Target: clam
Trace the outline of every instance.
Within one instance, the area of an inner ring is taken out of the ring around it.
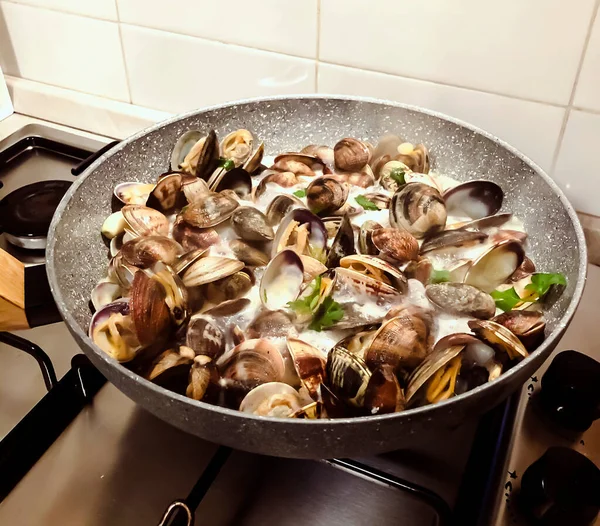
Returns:
[[[121,363],[131,361],[138,353],[142,347],[136,335],[130,313],[129,303],[125,300],[119,300],[104,306],[95,313],[91,321],[89,331],[89,336],[99,348],[116,360]]]
[[[429,174],[415,172],[411,171],[407,171],[404,176],[405,182],[408,183],[422,183],[432,187],[441,193],[443,190],[443,186],[433,175]]]
[[[108,216],[105,220],[102,225],[101,230],[102,235],[111,240],[124,233],[126,225],[127,224],[123,215],[122,211],[117,211]]]
[[[504,195],[501,187],[492,181],[482,180],[475,180],[460,184],[447,190],[443,195],[448,215],[463,217],[468,217],[472,219],[479,219],[494,215],[499,211],[502,205]]]
[[[405,401],[404,394],[392,367],[388,366],[382,366],[373,370],[365,391],[364,400],[363,404],[366,411],[371,414],[383,414],[397,412],[403,410],[405,406]]]
[[[506,240],[493,246],[475,260],[466,273],[465,278],[465,283],[472,285],[486,292],[491,292],[504,283],[512,276],[515,271],[523,262],[525,255],[522,244],[513,240]]]
[[[191,250],[178,257],[176,261],[172,265],[173,272],[179,275],[183,273],[189,266],[202,257],[208,253],[208,249],[204,248],[200,248]]]
[[[341,259],[344,257],[355,253],[354,236],[354,232],[349,218],[346,214],[341,220],[337,229],[337,231],[331,246],[328,252],[325,264],[328,268],[332,268],[338,265]]]
[[[293,161],[298,162],[304,164],[310,168],[314,171],[322,169],[324,164],[323,160],[318,157],[315,152],[315,155],[304,152],[284,152],[275,157],[274,160],[275,165],[283,161]]]
[[[187,385],[190,369],[194,359],[194,352],[185,347],[181,347],[179,351],[171,349],[164,351],[154,360],[147,379],[160,386],[182,394],[184,393]]]
[[[341,258],[338,265],[343,268],[347,268],[373,278],[377,280],[390,285],[397,289],[401,293],[406,293],[408,289],[408,283],[406,278],[403,273],[382,259],[373,256],[365,255],[356,255],[356,254]]]
[[[360,227],[358,238],[358,249],[361,254],[370,255],[378,255],[379,251],[372,241],[372,235],[373,231],[384,228],[380,224],[372,220],[367,220]]]
[[[142,345],[147,346],[166,339],[169,335],[172,324],[169,308],[166,302],[166,291],[162,284],[156,279],[151,278],[143,272],[136,272],[130,291],[130,308],[135,332],[139,341]]]
[[[322,274],[327,271],[327,266],[322,263],[316,259],[312,257],[304,255],[299,255],[302,262],[304,271],[304,282],[312,281],[317,276]]]
[[[365,361],[371,370],[381,366],[389,366],[397,373],[401,371],[411,371],[422,362],[429,352],[429,343],[431,328],[430,319],[426,314],[414,309],[406,309],[397,316],[385,321],[374,335],[372,342],[365,354]]]
[[[202,400],[205,396],[211,384],[216,384],[218,380],[218,376],[215,365],[212,359],[205,355],[197,355],[194,359],[189,372],[188,383],[185,394],[190,398],[197,400]]]
[[[159,235],[164,236],[168,235],[170,225],[168,219],[160,212],[154,209],[140,205],[125,205],[122,209],[122,213],[126,223],[126,229],[136,236]]]
[[[251,175],[258,171],[261,166],[264,154],[264,143],[261,143],[252,155],[246,161],[243,166],[244,170],[251,174]]]
[[[193,175],[195,174],[199,156],[204,145],[206,139],[200,131],[191,130],[180,136],[175,145],[171,155],[170,163],[170,167],[172,171],[180,170]]]
[[[417,259],[418,257],[419,247],[417,239],[409,232],[393,228],[383,228],[372,231],[371,235],[371,240],[373,245],[378,251],[381,256],[394,260],[401,263]]]
[[[518,310],[513,310],[496,316],[490,320],[504,326],[517,336],[528,351],[533,350],[539,346],[544,339],[545,322],[542,313],[534,311]]]
[[[521,360],[529,355],[529,353],[519,339],[506,327],[496,322],[488,320],[472,320],[467,323],[471,329],[478,337],[491,346],[501,354],[505,354],[511,360]]]
[[[282,194],[275,197],[268,205],[265,214],[270,225],[277,225],[283,218],[287,214],[292,210],[298,208],[305,208],[304,202],[292,195]]]
[[[206,315],[200,315],[196,314],[190,318],[186,333],[186,345],[194,351],[195,355],[203,355],[215,360],[219,358],[225,350],[225,336],[218,323],[213,317]]]
[[[236,234],[243,240],[248,241],[271,241],[274,237],[274,233],[272,228],[269,224],[267,218],[264,214],[254,207],[245,206],[236,209],[231,216],[231,225]]]
[[[408,166],[401,162],[396,160],[388,160],[378,171],[376,175],[378,175],[380,184],[386,189],[392,192],[397,192],[400,188],[406,184],[405,175],[409,170]]]
[[[289,171],[285,172],[280,172],[272,170],[266,170],[263,173],[263,177],[258,185],[253,189],[253,199],[255,202],[259,200],[262,195],[266,192],[268,184],[274,184],[286,188],[292,187],[300,183],[301,181],[294,173]]]
[[[500,227],[512,219],[513,214],[509,213],[502,213],[468,221],[463,221],[446,225],[446,230],[462,229],[467,230],[483,230],[496,227]]]
[[[361,170],[369,162],[371,155],[368,147],[362,142],[353,138],[344,138],[335,145],[333,150],[334,154],[335,166],[340,170],[350,172],[356,172]]]
[[[468,247],[483,243],[487,240],[488,235],[483,232],[478,231],[460,230],[445,230],[426,237],[421,245],[420,252],[422,254],[436,250],[445,249],[451,247]]]
[[[247,298],[239,298],[237,299],[224,301],[218,305],[210,308],[203,313],[214,317],[224,317],[231,316],[240,312],[245,309],[251,304],[251,300]]]
[[[198,228],[207,228],[212,227],[228,219],[239,205],[235,199],[221,193],[214,193],[201,197],[193,203],[184,208],[180,214],[180,218],[188,224]]]
[[[144,270],[147,275],[161,284],[165,291],[166,296],[165,301],[170,312],[172,321],[176,326],[180,326],[187,322],[189,314],[188,303],[189,298],[187,289],[177,274],[169,267],[158,261],[151,269]]]
[[[394,158],[406,164],[411,171],[426,174],[429,172],[430,164],[429,156],[427,148],[422,143],[415,146],[410,143],[406,142],[399,145],[397,149],[398,154]]]
[[[104,280],[99,282],[93,290],[91,296],[91,301],[93,306],[96,311],[118,299],[122,294],[121,285]]]
[[[359,357],[349,352],[341,346],[336,346],[330,350],[327,357],[326,368],[327,385],[334,395],[341,400],[355,407],[362,407],[364,402],[365,393],[371,377],[371,372],[363,360]]]
[[[425,257],[419,257],[417,260],[413,260],[408,263],[404,270],[405,276],[409,279],[415,279],[425,285],[429,283],[433,269],[433,265],[429,259]]]
[[[149,195],[153,190],[155,186],[154,184],[148,184],[136,182],[126,182],[115,185],[114,194],[117,199],[124,204],[145,205]]]
[[[363,195],[367,199],[372,203],[380,210],[385,210],[389,208],[391,202],[391,198],[387,195],[383,193],[377,192],[369,192]]]
[[[208,256],[199,259],[189,266],[183,275],[183,283],[188,287],[193,287],[216,281],[236,273],[244,267],[244,263],[235,259],[212,256]]]
[[[339,171],[329,176],[341,183],[345,183],[363,188],[367,188],[375,184],[375,178],[369,165],[365,165],[361,171],[355,172],[341,172]]]
[[[269,382],[258,386],[252,389],[243,399],[239,407],[240,411],[261,416],[283,418],[291,417],[302,408],[302,401],[300,396],[296,390],[288,384],[281,382]]]
[[[178,218],[173,225],[172,235],[175,240],[182,246],[185,251],[204,250],[219,242],[220,238],[217,232],[212,228],[198,228]]]
[[[371,167],[375,170],[375,166],[380,163],[382,158],[390,158],[398,154],[398,146],[403,142],[397,135],[389,134],[380,138],[372,153]]]
[[[201,150],[197,158],[196,168],[195,172],[187,172],[207,181],[217,166],[219,161],[219,149],[217,137],[215,131],[211,130],[206,137]],[[182,164],[182,170],[187,171],[184,167]]]
[[[446,283],[433,284],[426,286],[426,294],[429,300],[442,310],[449,313],[461,316],[467,316],[482,319],[488,319],[494,316],[496,309],[495,301],[490,295],[475,287],[464,283],[444,282]]]
[[[529,276],[534,273],[536,269],[534,264],[532,260],[527,257],[525,257],[520,265],[510,277],[508,280],[510,282],[516,282],[525,278]]]
[[[108,276],[109,280],[119,285],[123,291],[128,291],[130,288],[136,273],[139,269],[135,266],[131,265],[124,260],[121,253],[119,253],[109,261]]]
[[[227,135],[222,141],[220,145],[220,153],[223,158],[232,160],[235,164],[236,167],[241,165],[249,158],[252,153],[254,140],[252,134],[247,130],[243,129],[239,129]]]
[[[238,239],[230,241],[229,246],[237,259],[238,259],[247,265],[259,267],[266,266],[269,262],[269,256],[260,250],[241,240]]]
[[[319,260],[324,257],[327,243],[327,232],[322,220],[317,216],[305,209],[296,209],[289,212],[282,220],[277,230],[273,243],[271,256],[274,256],[283,249],[290,248],[300,254],[307,254]]]
[[[271,260],[265,271],[261,280],[259,294],[262,302],[265,307],[270,310],[279,310],[298,297],[303,283],[303,265],[301,260],[297,253],[292,250],[287,249],[280,252]]]
[[[294,338],[287,338],[287,348],[293,360],[294,366],[303,386],[308,392],[310,396],[313,400],[320,400],[320,386],[325,381],[326,373],[326,356],[320,350],[301,340]]]
[[[299,160],[300,155],[292,153],[293,154],[284,154],[277,157],[274,164],[272,165],[270,169],[286,173],[291,173],[297,176],[314,177],[316,174],[310,164],[307,164],[306,160],[301,158]],[[310,158],[309,156],[303,156]]]
[[[185,176],[182,180],[182,190],[185,197],[188,203],[193,203],[200,198],[211,193],[211,192],[206,181],[197,177],[193,176]]]
[[[247,327],[246,331],[248,338],[276,338],[281,337],[296,336],[297,332],[289,316],[284,312],[280,310],[275,311],[263,310],[252,321]]]
[[[167,212],[172,211],[175,207],[180,208],[186,203],[186,195],[182,192],[183,182],[183,177],[181,173],[170,173],[160,178],[156,185],[150,194],[145,204],[149,207],[154,208],[163,212]]]
[[[325,176],[314,179],[309,185],[306,190],[306,196],[308,208],[314,213],[318,215],[328,215],[338,210],[345,204],[348,197],[348,186],[344,183],[340,183],[334,178]]]
[[[160,261],[168,265],[174,264],[183,251],[182,247],[177,242],[170,238],[165,236],[150,235],[142,237],[135,238],[123,244],[120,252],[124,260],[131,265],[141,268],[148,268]]]
[[[234,168],[228,171],[224,169],[219,172],[215,172],[215,175],[209,179],[208,184],[210,189],[216,192],[222,192],[225,190],[230,190],[234,192],[236,196],[243,199],[250,195],[252,190],[252,183],[250,174],[244,168]]]
[[[390,222],[392,226],[405,230],[419,238],[436,233],[444,228],[447,216],[446,206],[439,192],[433,188],[422,183],[408,183],[392,196],[390,208]]]
[[[229,276],[207,284],[205,292],[205,296],[207,300],[213,303],[218,303],[239,298],[245,295],[253,286],[252,280],[248,274],[242,271],[239,271]]]

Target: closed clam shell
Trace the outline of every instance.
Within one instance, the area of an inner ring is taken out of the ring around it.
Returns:
[[[165,236],[145,236],[143,237],[135,238],[123,244],[121,251],[122,257],[130,264],[140,268],[147,268],[159,261],[172,266],[183,251],[182,247],[174,240]]]
[[[359,171],[369,162],[371,155],[368,147],[362,142],[353,138],[344,138],[337,143],[334,147],[334,158],[336,167],[340,170],[344,171],[353,172]]]
[[[213,316],[214,317],[224,317],[231,316],[240,312],[245,309],[251,304],[251,300],[247,298],[239,298],[232,300],[227,300],[222,302],[216,306],[209,309],[204,312],[204,314]]]
[[[199,259],[191,265],[188,268],[183,275],[183,282],[186,286],[191,287],[202,285],[226,277],[239,271],[244,267],[243,263],[235,259],[212,256],[208,256]]]
[[[319,400],[320,396],[320,386],[325,381],[326,373],[326,355],[318,349],[307,343],[299,339],[293,338],[287,338],[287,347],[291,356],[297,373],[303,385],[314,400]]]
[[[520,242],[510,239],[494,245],[472,263],[465,276],[465,283],[472,285],[486,292],[491,292],[508,280],[522,263],[525,257],[525,250]]]
[[[488,319],[495,315],[496,308],[495,301],[490,295],[470,285],[462,283],[446,282],[445,283],[431,284],[426,287],[426,294],[429,300],[442,310],[449,313],[461,316],[467,316],[482,319]]]
[[[166,293],[164,287],[156,280],[149,277],[143,272],[136,272],[130,291],[130,305],[131,315],[138,340],[143,345],[149,345],[168,338],[171,327],[171,319],[169,309],[166,302]]]
[[[373,243],[372,239],[372,235],[373,231],[384,227],[375,221],[371,220],[366,220],[361,226],[359,231],[358,242],[358,249],[361,254],[370,255],[378,255],[379,251]]]
[[[171,267],[176,274],[182,274],[189,266],[202,257],[208,253],[208,249],[204,248],[190,250],[180,256]]]
[[[499,211],[502,205],[504,195],[501,187],[492,181],[482,180],[471,180],[448,189],[443,195],[447,210],[449,215],[479,219],[494,215]]]
[[[363,360],[340,346],[336,346],[328,352],[326,367],[327,385],[336,397],[356,407],[362,407],[366,390],[371,376],[371,372]]]
[[[368,414],[383,414],[397,412],[403,410],[405,406],[405,401],[404,394],[392,367],[388,366],[382,366],[375,369],[372,373],[365,392],[364,401],[364,407]]]
[[[275,311],[264,310],[259,312],[246,329],[246,333],[249,338],[272,338],[293,336],[297,336],[297,331],[289,316],[281,310]]]
[[[308,165],[303,161],[296,158],[296,154],[289,155],[285,155],[279,156],[278,160],[271,166],[271,169],[279,171],[292,173],[296,176],[314,177],[316,174],[312,167]]]
[[[202,228],[212,227],[228,219],[239,205],[236,200],[226,195],[214,193],[201,197],[193,203],[184,208],[180,214],[181,219],[187,223],[195,227]]]
[[[158,235],[166,236],[169,231],[169,221],[162,213],[154,209],[140,205],[125,205],[121,211],[126,222],[128,228],[135,236]]]
[[[207,300],[213,303],[218,303],[224,301],[236,299],[245,295],[251,289],[253,284],[250,276],[246,272],[240,271],[229,276],[207,284],[204,294]]]
[[[265,271],[261,280],[259,294],[262,302],[265,307],[270,310],[278,310],[284,307],[290,302],[297,298],[300,292],[304,278],[304,271],[302,262],[297,253],[290,249],[279,252],[271,261]]]
[[[405,293],[408,289],[408,283],[406,278],[402,272],[382,259],[373,256],[356,254],[342,258],[339,263],[340,267],[350,269],[374,278],[375,279],[391,285],[401,293]]]
[[[440,193],[432,187],[422,183],[410,183],[405,185],[393,195],[390,207],[390,222],[393,227],[406,230],[419,239],[442,230],[446,223],[447,215],[446,206]]]
[[[302,401],[300,396],[296,390],[288,384],[281,382],[269,382],[258,386],[251,390],[243,399],[239,407],[240,411],[261,416],[271,417],[286,418],[291,417],[302,408]]]
[[[374,245],[382,256],[388,257],[399,262],[406,262],[417,259],[419,254],[419,247],[417,239],[413,235],[408,232],[394,228],[381,228],[372,231],[371,236],[371,240]]]
[[[211,246],[219,242],[220,237],[214,228],[198,228],[178,218],[173,225],[172,236],[182,246],[185,251],[207,249]]]
[[[194,315],[190,320],[187,328],[186,337],[186,345],[194,351],[196,355],[203,355],[215,360],[221,356],[225,349],[225,336],[214,317],[206,315]]]
[[[314,179],[308,186],[306,190],[306,196],[308,208],[314,213],[318,215],[328,215],[338,210],[345,204],[348,197],[349,188],[347,184],[340,182],[333,178],[325,176]]]
[[[236,258],[245,263],[246,265],[258,267],[266,266],[270,260],[269,256],[260,250],[241,240],[236,239],[229,242],[229,246]]]
[[[231,217],[231,224],[236,234],[242,239],[248,241],[271,241],[274,237],[274,233],[272,227],[270,226],[266,217],[261,211],[253,207],[240,207],[235,210]]]
[[[299,255],[302,262],[304,271],[304,281],[306,282],[311,281],[317,276],[327,271],[327,266],[323,264],[315,258],[309,256],[303,255]]]

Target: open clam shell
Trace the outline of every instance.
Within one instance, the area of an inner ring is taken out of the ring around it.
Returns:
[[[300,396],[294,388],[287,384],[282,382],[269,382],[258,386],[253,389],[245,396],[240,405],[239,410],[243,412],[263,416],[284,418],[293,417],[296,413],[302,409],[302,401]]]
[[[295,196],[286,194],[282,194],[277,196],[271,201],[267,207],[265,214],[270,225],[276,225],[292,210],[298,208],[306,208],[303,202]]]
[[[244,170],[250,174],[254,174],[258,171],[261,166],[262,161],[264,156],[264,143],[261,143],[251,156],[246,161],[243,166]]]
[[[244,264],[236,259],[226,258],[215,256],[207,256],[197,260],[183,273],[183,283],[188,287],[198,286],[218,280],[234,274],[244,268]]]
[[[522,263],[525,257],[525,252],[521,243],[510,239],[501,242],[492,247],[479,257],[473,263],[467,271],[464,280],[466,284],[472,285],[485,292],[491,292],[508,280]]]
[[[262,302],[265,307],[270,310],[278,310],[283,308],[290,302],[295,300],[299,295],[304,279],[304,270],[302,262],[297,253],[290,249],[279,252],[271,261],[266,269],[261,280],[259,294]]]
[[[408,289],[408,281],[402,272],[385,261],[375,256],[363,255],[355,254],[342,258],[339,263],[340,267],[350,269],[390,285],[397,289],[401,293],[406,293]]]
[[[171,173],[160,178],[156,185],[151,192],[145,204],[149,207],[154,208],[163,212],[168,212],[172,210],[176,207],[184,206],[186,201],[186,196],[183,191],[183,177],[181,173]]]
[[[367,220],[360,227],[358,239],[358,249],[361,254],[370,255],[378,255],[380,251],[374,244],[372,240],[372,234],[375,230],[383,228],[382,225],[372,220]]]
[[[202,148],[198,156],[195,172],[188,172],[204,180],[208,180],[218,164],[219,160],[219,149],[217,136],[215,131],[211,130],[206,137],[202,146]]]
[[[355,253],[354,234],[351,222],[347,214],[340,221],[332,244],[327,254],[327,258],[325,264],[328,268],[332,268],[338,266],[341,259]]]
[[[382,366],[375,369],[372,373],[366,389],[363,404],[366,411],[371,414],[383,414],[397,412],[403,410],[405,406],[405,400],[403,391],[393,370],[391,367]]]
[[[340,346],[336,346],[328,352],[326,367],[327,385],[334,395],[341,400],[356,407],[362,407],[364,402],[365,393],[371,376],[371,372],[363,360]]]
[[[299,254],[306,254],[316,258],[320,259],[324,256],[327,245],[327,231],[323,222],[320,218],[308,210],[304,209],[293,209],[283,219],[278,228],[273,241],[272,251],[271,255],[274,256],[283,249],[289,248],[294,250]]]
[[[250,174],[244,169],[238,167],[228,171],[223,169],[219,172],[215,172],[215,175],[207,182],[210,189],[216,192],[221,192],[225,190],[231,190],[240,198],[244,199],[250,195],[252,190],[252,182]]]
[[[114,194],[117,199],[124,204],[128,204],[145,205],[148,197],[155,187],[155,185],[136,182],[124,182],[117,185],[114,190]]]
[[[472,180],[453,187],[447,190],[443,195],[448,215],[463,217],[468,217],[474,219],[480,219],[492,216],[498,212],[502,205],[504,194],[500,186],[491,181],[485,180]]]
[[[498,351],[505,354],[510,360],[521,360],[529,355],[529,353],[519,339],[506,327],[496,322],[488,320],[473,320],[468,322],[469,327],[478,337]]]
[[[194,353],[189,351],[186,347],[182,347],[179,352],[172,349],[167,350],[160,354],[154,361],[148,375],[148,379],[156,384],[180,394],[184,394],[187,386],[190,371],[194,358]]]
[[[99,282],[93,290],[91,296],[91,301],[93,306],[96,311],[118,299],[122,294],[121,285],[104,280]]]
[[[254,139],[250,131],[243,129],[239,129],[229,134],[221,141],[220,148],[220,153],[223,158],[232,160],[235,164],[236,167],[241,166],[252,154]]]
[[[326,356],[320,350],[301,340],[294,338],[287,338],[287,348],[292,358],[295,369],[300,379],[302,384],[306,389],[313,400],[320,401],[320,386],[325,381],[326,373]]]
[[[516,310],[500,314],[491,319],[491,321],[498,323],[508,329],[518,337],[528,351],[532,351],[540,345],[544,339],[544,332],[546,324],[542,313],[534,311]]]
[[[196,170],[197,162],[205,141],[205,137],[200,131],[194,130],[190,130],[181,135],[175,144],[171,154],[170,167],[172,171],[182,170],[187,173],[194,175]]]
[[[424,254],[431,251],[449,248],[450,247],[467,247],[477,245],[485,242],[488,237],[486,233],[478,231],[460,230],[446,230],[425,238],[420,248],[420,254]]]
[[[512,219],[513,215],[512,213],[500,213],[495,215],[487,216],[482,218],[469,221],[463,221],[446,225],[446,230],[464,229],[465,230],[484,230],[496,227],[500,227]]]
[[[185,393],[188,397],[196,400],[200,400],[204,399],[211,385],[215,385],[218,381],[218,375],[215,364],[209,356],[201,355],[197,355],[194,359],[189,372],[188,383]]]

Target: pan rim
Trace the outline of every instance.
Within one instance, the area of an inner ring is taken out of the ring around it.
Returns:
[[[575,231],[579,256],[579,266],[577,270],[577,280],[571,301],[553,330],[538,349],[524,360],[491,383],[487,383],[463,394],[435,404],[418,407],[395,413],[347,418],[315,420],[301,419],[287,419],[259,416],[194,400],[161,387],[122,366],[119,371],[130,380],[161,395],[174,399],[193,410],[198,407],[215,412],[225,417],[239,418],[243,421],[251,420],[271,425],[315,426],[332,427],[378,423],[394,419],[409,419],[423,414],[451,409],[454,405],[487,389],[489,385],[506,384],[531,361],[548,352],[551,343],[560,338],[570,323],[581,299],[587,278],[587,247],[582,227],[575,210],[555,181],[537,164],[517,149],[491,133],[471,124],[443,113],[412,105],[377,98],[328,94],[298,94],[243,99],[205,107],[177,115],[148,127],[125,139],[100,157],[85,170],[71,186],[61,201],[54,215],[49,229],[46,253],[46,268],[51,289],[60,313],[70,330],[86,343],[102,361],[111,366],[120,366],[118,362],[99,349],[79,326],[65,305],[58,283],[54,265],[55,233],[61,218],[71,199],[83,182],[105,161],[134,141],[170,124],[207,112],[244,104],[272,102],[291,100],[332,100],[369,103],[400,108],[421,113],[447,121],[479,134],[504,148],[531,168],[550,188],[554,194],[558,196],[570,219]]]

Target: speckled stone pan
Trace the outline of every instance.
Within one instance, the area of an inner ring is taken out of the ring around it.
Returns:
[[[542,170],[513,148],[487,133],[451,118],[415,107],[374,100],[340,97],[304,96],[243,101],[185,114],[145,130],[124,141],[92,164],[70,189],[58,208],[49,233],[47,253],[47,268],[54,297],[68,327],[85,353],[104,375],[130,398],[165,421],[200,437],[236,448],[263,454],[291,457],[320,458],[367,455],[413,445],[421,434],[434,428],[447,428],[490,409],[520,387],[551,353],[569,324],[582,294],[586,275],[586,249],[582,230],[574,210],[560,190]],[[341,137],[355,137],[375,142],[384,133],[395,133],[413,143],[424,143],[430,150],[434,169],[459,180],[485,178],[500,183],[506,194],[503,210],[514,211],[524,221],[529,237],[528,253],[540,271],[562,271],[568,279],[567,290],[547,314],[547,339],[533,354],[495,381],[438,404],[386,415],[333,420],[302,420],[263,418],[195,401],[157,386],[126,369],[95,346],[86,334],[91,315],[88,304],[92,288],[106,272],[107,250],[100,233],[101,223],[111,211],[112,190],[117,183],[124,181],[152,182],[168,168],[170,152],[178,136],[190,128],[208,132],[212,127],[221,135],[237,128],[247,128],[265,143],[267,156],[282,151],[293,151],[310,143],[334,145]]]

